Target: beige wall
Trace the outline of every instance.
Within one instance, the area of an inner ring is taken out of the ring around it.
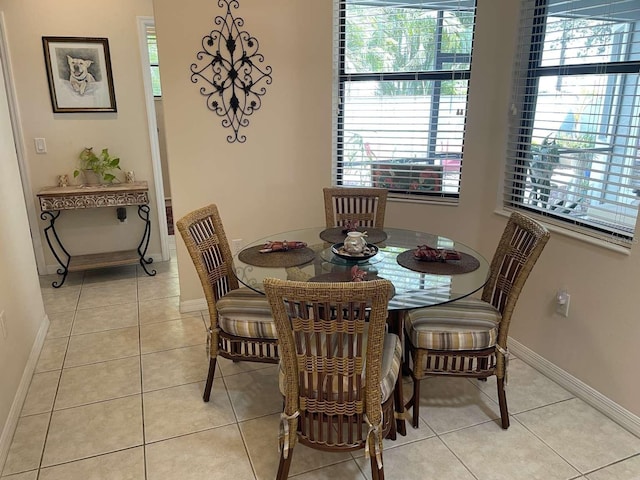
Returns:
[[[332,49],[331,33],[332,1],[243,0],[236,14],[244,19],[246,29],[258,38],[267,64],[273,66],[273,82],[264,98],[262,109],[250,118],[246,144],[228,144],[218,118],[205,108],[204,99],[189,78],[189,67],[200,47],[201,38],[213,28],[213,18],[221,13],[214,2],[195,0],[176,7],[172,0],[153,0],[161,59],[166,127],[175,218],[211,201],[219,205],[229,238],[249,239],[285,229],[323,223],[321,187],[330,183]],[[630,257],[554,233],[520,300],[511,333],[520,342],[632,412],[640,416],[640,382],[634,381],[640,363],[638,301],[634,292],[640,267],[635,243]],[[507,219],[494,213],[498,205],[505,146],[510,78],[518,4],[512,0],[479,0],[460,205],[452,207],[391,202],[387,210],[387,225],[423,229],[448,235],[472,245],[490,257]],[[180,240],[177,240],[183,302],[203,297],[199,283]],[[572,296],[570,318],[555,316],[552,305],[557,288],[567,288]]]
[[[153,190],[153,180],[136,16],[153,16],[152,0],[115,0],[93,7],[85,2],[74,0],[47,2],[40,0],[0,0],[0,8],[5,14],[10,50],[23,129],[29,175],[34,195],[43,187],[56,184],[57,175],[65,173],[72,177],[72,172],[77,166],[77,156],[85,146],[93,146],[96,151],[108,146],[110,153],[120,157],[122,170],[135,170],[137,180],[147,180]],[[52,113],[41,36],[108,37],[118,113]],[[73,254],[89,253],[136,248],[144,227],[133,207],[129,207],[129,220],[123,224],[117,220],[115,210],[111,208],[63,213],[57,223],[60,234],[68,250]],[[150,252],[160,252],[156,217],[152,208],[153,231]],[[47,143],[48,154],[36,155],[33,141],[34,137],[44,137]],[[47,266],[57,265],[43,240]],[[151,205],[155,208],[155,196],[151,195]]]
[[[23,201],[21,184],[8,110],[6,93],[0,67],[0,206],[0,226],[0,250],[2,257],[0,272],[0,312],[4,312],[7,337],[0,335],[0,435],[3,431],[39,329],[45,319],[45,314],[36,269],[35,260],[30,238],[25,205]],[[4,463],[4,452],[0,451],[0,465]]]

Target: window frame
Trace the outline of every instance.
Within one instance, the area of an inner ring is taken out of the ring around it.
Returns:
[[[596,219],[582,220],[578,217],[562,216],[550,209],[536,208],[525,203],[532,153],[535,117],[538,109],[539,90],[541,79],[548,77],[568,77],[576,75],[640,74],[640,60],[622,60],[567,64],[557,61],[552,65],[542,65],[545,43],[545,31],[548,19],[554,15],[549,9],[550,0],[523,0],[520,8],[526,8],[525,1],[534,2],[532,21],[528,26],[531,32],[527,50],[518,45],[518,53],[527,64],[526,75],[514,79],[514,91],[520,86],[525,92],[511,108],[518,112],[518,127],[510,129],[506,155],[505,190],[502,202],[504,208],[512,210],[523,210],[530,214],[543,218],[557,227],[598,239],[629,247],[636,233],[635,226],[629,227],[626,234],[622,223],[615,225]],[[607,121],[600,121],[596,135],[608,138],[606,146],[578,149],[583,152],[605,152],[609,155],[603,172],[602,187],[593,190],[599,194],[605,209],[612,204],[621,203],[619,199],[605,201],[610,195],[621,196],[621,189],[631,187],[609,180],[611,176],[621,176],[620,170],[634,166],[613,162],[615,149],[629,149],[629,144],[618,143],[617,137],[626,137],[617,131],[602,133],[604,127],[618,127],[623,116],[622,107],[626,89],[635,87],[640,90],[640,82],[636,86],[629,76],[618,82],[611,78],[606,86],[618,91],[605,100],[605,107],[600,114]],[[633,35],[640,35],[640,20],[628,20],[628,24],[636,23],[636,27],[613,35],[628,35],[627,46],[638,46],[638,40],[632,40]],[[640,92],[636,91],[632,98],[637,101],[640,97]],[[631,110],[638,110],[640,103],[630,105]],[[635,128],[631,122],[625,128]],[[514,148],[516,152],[515,157],[510,154]],[[626,45],[616,41],[615,46]],[[625,180],[633,176],[624,174]],[[508,174],[510,164],[513,172]],[[604,6],[610,2],[600,2]],[[523,59],[528,52],[528,59]]]
[[[431,163],[440,158],[451,158],[452,154],[436,153],[437,147],[438,126],[441,84],[437,81],[452,81],[463,80],[467,81],[462,137],[462,149],[456,156],[460,162],[460,177],[457,184],[458,193],[444,192],[404,191],[389,189],[389,198],[408,198],[414,200],[444,200],[450,203],[458,203],[462,182],[462,166],[464,155],[464,138],[466,134],[467,112],[471,74],[471,65],[477,16],[477,0],[473,0],[473,26],[471,38],[471,49],[468,54],[441,51],[444,22],[443,23],[445,9],[432,8],[437,12],[437,47],[435,54],[433,70],[386,72],[347,73],[345,68],[347,28],[346,15],[346,5],[349,0],[336,0],[335,5],[338,17],[338,25],[335,49],[336,53],[336,73],[334,123],[334,160],[332,166],[332,176],[334,184],[340,186],[344,185],[345,153],[344,148],[345,142],[344,119],[345,93],[347,84],[353,82],[380,81],[435,81],[432,93],[428,95],[430,99],[428,150],[425,154]],[[461,63],[462,60],[470,66],[464,70],[439,70],[445,63]],[[377,2],[376,6],[385,6],[383,2]],[[353,186],[371,186],[361,183]],[[394,4],[390,0],[389,5]]]

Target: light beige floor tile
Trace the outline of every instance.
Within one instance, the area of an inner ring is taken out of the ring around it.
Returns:
[[[509,364],[508,384],[506,388],[507,403],[510,414],[518,413],[572,398],[572,394],[521,360],[512,360]],[[492,376],[485,382],[474,380],[473,382],[486,394],[498,403],[496,377]]]
[[[43,275],[39,277],[40,287],[42,291],[56,291],[70,287],[77,287],[82,285],[84,276],[84,272],[70,272],[67,276],[63,285],[60,289],[53,287],[52,283],[55,282],[57,283],[61,280],[62,276],[57,274]]]
[[[102,283],[87,287],[83,287],[80,296],[78,303],[78,309],[86,309],[132,303],[137,301],[137,290],[135,287],[135,278],[129,280],[117,281],[109,283]]]
[[[636,480],[640,479],[640,454],[633,457],[602,469],[591,473],[586,476],[587,479],[592,480]]]
[[[50,466],[141,445],[143,437],[142,430],[142,416],[141,395],[122,398],[53,412],[44,452],[42,466]]]
[[[42,292],[43,303],[47,314],[52,314],[64,312],[73,312],[77,307],[80,294],[80,286],[74,286],[72,287],[56,289],[53,291],[47,290]]]
[[[223,378],[226,385],[236,417],[240,421],[280,412],[282,408],[282,397],[279,391],[278,384],[278,367],[274,364],[270,368],[262,369]]]
[[[582,473],[591,471],[640,452],[640,439],[630,433],[581,400],[577,399],[570,400],[516,415],[516,418]]]
[[[25,472],[38,468],[43,449],[49,421],[49,413],[25,417],[21,417],[18,421],[14,435],[2,473],[2,475],[7,475]]]
[[[292,477],[296,480],[363,480],[366,478],[363,474],[355,461],[348,461],[333,465]],[[387,478],[395,478],[391,477],[387,476]]]
[[[138,327],[129,327],[120,329],[74,336],[70,337],[69,345],[65,362],[65,368],[93,363],[102,362],[110,360],[132,356],[139,354],[139,336]]]
[[[74,319],[75,313],[74,311],[53,313],[48,315],[50,323],[46,338],[58,338],[71,335],[70,334]]]
[[[439,434],[474,425],[499,418],[499,407],[494,401],[484,394],[465,378],[454,378],[439,377],[435,378],[428,378],[421,381],[420,410],[420,416],[435,432]],[[404,389],[412,394],[412,384]],[[411,409],[409,414],[413,414]]]
[[[134,326],[138,326],[138,307],[137,303],[124,304],[111,306],[108,308],[98,307],[100,308],[77,310],[72,332],[73,335],[103,331]]]
[[[138,296],[140,300],[147,300],[177,296],[180,292],[178,277],[174,276],[168,277],[159,277],[157,276],[138,279]]]
[[[147,445],[146,454],[147,480],[165,480],[170,479],[191,480],[214,479],[255,480],[237,425],[230,425]]]
[[[474,474],[480,480],[566,480],[579,475],[567,462],[530,432],[517,422],[512,421],[509,430],[502,430],[500,426],[490,422],[443,435],[440,438],[451,450]]]
[[[228,397],[221,379],[214,382],[214,391],[208,403],[203,401],[202,396],[204,382],[190,384],[144,393],[144,418],[145,438],[147,442],[153,442],[234,423],[236,420]]]
[[[107,478],[111,480],[144,480],[145,475],[143,446],[129,449],[73,462],[57,466],[42,469],[38,480],[102,480]]]
[[[208,369],[208,360],[205,345],[194,346],[142,355],[143,392],[191,383],[205,381]]]
[[[200,316],[200,312],[193,312],[181,314],[179,310],[179,296],[143,301],[139,301],[139,319],[141,325],[179,319],[187,317]]]
[[[173,258],[169,261],[159,262],[154,262],[150,267],[156,271],[156,277],[150,277],[146,274],[141,266],[137,265],[137,275],[139,281],[148,278],[159,278],[176,277],[179,275],[177,263],[175,259],[175,251],[171,253]]]
[[[384,450],[396,448],[406,444],[411,443],[428,438],[434,437],[435,433],[429,427],[424,420],[419,419],[419,428],[415,429],[412,427],[410,419],[406,423],[406,435],[402,436],[398,432],[396,440],[387,439],[383,439],[383,446]],[[362,450],[353,453],[354,457],[364,456],[364,451]]]
[[[140,359],[136,356],[127,358],[63,369],[55,404],[56,410],[133,395],[141,392]]]
[[[66,337],[61,337],[63,338],[50,339],[45,340],[34,372],[38,373],[55,370],[60,370],[63,364],[69,339]]]
[[[176,348],[206,344],[207,338],[207,334],[201,318],[195,317],[188,317],[183,319],[140,326],[140,335],[141,351],[143,354],[148,353]]]
[[[407,480],[445,479],[450,480],[474,480],[473,476],[460,460],[456,458],[440,439],[434,437],[387,450],[383,449],[383,457],[385,477]],[[370,460],[360,456],[357,461],[368,479],[372,478],[371,473]]]
[[[37,480],[38,478],[38,473],[37,469],[32,471],[13,475],[6,476],[0,477],[4,480]]]
[[[34,374],[22,409],[21,416],[38,414],[50,412],[52,410],[61,371],[59,369],[54,371]]]
[[[136,265],[129,265],[125,266],[107,268],[85,271],[83,286],[90,286],[98,284],[114,283],[123,280],[130,280],[136,278]]]
[[[252,463],[258,480],[275,479],[279,464],[278,439],[280,415],[274,414],[243,422],[239,424]],[[314,449],[298,444],[295,448],[289,475],[290,477],[319,468],[352,459],[350,453],[338,452],[328,452]]]

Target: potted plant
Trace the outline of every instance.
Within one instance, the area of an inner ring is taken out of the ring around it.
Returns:
[[[104,183],[111,183],[117,178],[112,172],[117,169],[120,170],[121,168],[119,164],[120,158],[110,155],[107,148],[102,149],[101,153],[97,156],[93,151],[91,146],[83,149],[79,156],[80,164],[80,168],[75,170],[73,174],[75,179],[81,172],[85,172],[85,177],[86,183],[90,183],[87,178],[86,172],[91,171],[97,176],[99,182]]]

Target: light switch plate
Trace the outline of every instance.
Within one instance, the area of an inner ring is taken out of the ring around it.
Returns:
[[[47,153],[47,150],[45,138],[35,138],[34,140],[36,153],[41,154]]]

